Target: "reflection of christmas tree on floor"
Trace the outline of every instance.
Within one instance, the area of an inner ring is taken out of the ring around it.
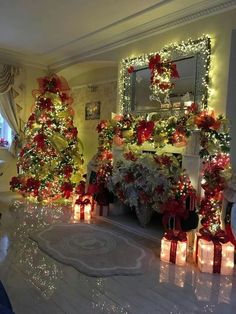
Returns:
[[[73,111],[71,107],[72,99],[69,94],[69,88],[67,82],[63,79],[55,75],[39,79],[39,90],[33,92],[36,98],[34,111],[29,118],[25,130],[25,136],[26,142],[19,155],[17,164],[19,171],[18,177],[13,177],[10,183],[12,191],[20,191],[23,195],[33,197],[39,201],[47,200],[51,201],[62,198],[69,198],[73,190],[82,178],[81,167],[83,161],[82,156],[79,152],[79,141],[77,137],[78,130],[73,124]]]

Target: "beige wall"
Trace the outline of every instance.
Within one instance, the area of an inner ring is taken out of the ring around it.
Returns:
[[[83,86],[72,89],[72,94],[74,101],[73,107],[75,112],[74,121],[75,126],[78,128],[78,135],[84,146],[84,157],[85,161],[84,166],[84,171],[86,172],[87,163],[93,156],[97,151],[97,133],[96,128],[99,120],[85,120],[85,103],[100,101],[101,103],[101,107],[100,120],[105,119],[110,119],[111,113],[115,111],[116,104],[117,86],[117,82],[115,81],[101,83],[96,85],[96,90],[92,92],[87,86]]]
[[[236,9],[213,16],[207,17],[191,23],[178,27],[177,26],[165,32],[128,44],[127,45],[97,56],[98,59],[107,60],[115,60],[119,61],[123,58],[131,56],[138,56],[144,53],[155,52],[160,50],[165,45],[171,44],[173,42],[177,42],[185,41],[189,38],[195,39],[199,37],[203,34],[208,34],[213,38],[212,59],[212,83],[214,90],[214,94],[209,104],[215,109],[217,113],[225,113],[226,111],[227,88],[228,80],[228,73],[230,49],[231,35],[232,29],[236,28]]]

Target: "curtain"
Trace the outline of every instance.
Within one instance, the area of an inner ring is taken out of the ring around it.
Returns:
[[[15,137],[9,149],[10,152],[16,157],[19,141],[20,135],[20,123],[19,118],[17,112],[17,107],[14,99],[18,95],[13,87],[14,83],[14,77],[18,70],[17,68],[11,65],[2,64],[0,67],[0,112],[3,117],[7,122],[15,134]]]

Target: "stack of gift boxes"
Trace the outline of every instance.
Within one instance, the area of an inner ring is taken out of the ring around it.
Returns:
[[[194,251],[191,250],[191,244],[187,239],[187,233],[182,231],[180,227],[178,230],[166,230],[165,234],[161,241],[161,248],[160,259],[166,262],[173,263],[180,266],[184,266],[187,258],[187,253],[193,253],[193,259],[201,272],[212,273],[217,273],[225,275],[232,275],[234,268],[234,253],[235,249],[234,244],[230,241],[228,236],[225,231],[219,228],[214,233],[206,227],[202,227],[195,235],[194,244]],[[193,232],[189,232],[188,237],[192,237]],[[175,216],[173,220],[177,220]]]
[[[73,217],[75,221],[85,221],[89,222],[93,216],[107,216],[109,212],[109,203],[105,202],[103,202],[99,199],[95,201],[93,195],[85,192],[86,189],[84,181],[81,181],[76,190],[74,195],[73,196],[72,201],[72,205]]]
[[[201,228],[197,234],[196,233],[193,256],[196,263],[201,272],[214,273],[219,273],[225,275],[232,275],[234,268],[234,246],[228,239],[227,234],[222,230],[217,231],[213,236],[207,229]],[[161,241],[161,250],[160,259],[163,261],[173,263],[180,266],[184,266],[186,262],[187,252],[187,236],[185,232],[173,230],[168,230],[165,234]]]

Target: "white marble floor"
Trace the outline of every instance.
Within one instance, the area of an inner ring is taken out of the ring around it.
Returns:
[[[136,314],[169,313],[175,314],[208,313],[215,313],[224,314],[236,312],[236,275],[230,277],[200,273],[193,264],[189,264],[185,267],[179,267],[159,261],[159,252],[160,240],[153,237],[149,240],[145,237],[111,224],[107,221],[97,220],[93,223],[104,225],[109,229],[121,232],[138,242],[153,250],[156,256],[150,271],[142,275],[130,276],[114,276],[103,278],[88,277],[71,267],[57,262],[39,250],[36,243],[29,239],[28,235],[32,232],[52,223],[69,221],[70,213],[65,207],[41,208],[30,204],[25,210],[14,194],[6,193],[0,193],[0,210],[2,214],[0,229],[0,278],[6,288],[16,314],[58,314],[65,313],[69,314],[112,313],[132,313]],[[14,198],[15,206],[9,206]]]

